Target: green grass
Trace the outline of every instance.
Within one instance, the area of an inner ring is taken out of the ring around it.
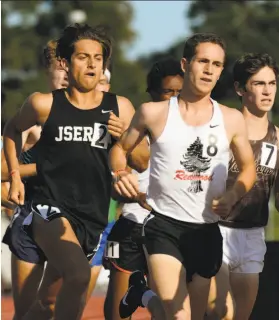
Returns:
[[[270,204],[270,209],[269,222],[267,227],[266,228],[266,240],[269,241],[279,241],[279,212],[275,209],[274,204],[274,199],[271,199]]]

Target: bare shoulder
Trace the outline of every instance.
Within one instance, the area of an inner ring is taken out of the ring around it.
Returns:
[[[223,114],[225,120],[227,121],[234,122],[234,123],[238,121],[244,121],[244,118],[242,113],[238,110],[234,108],[229,107],[224,105],[219,104],[221,110]]]
[[[123,110],[130,110],[128,111],[133,110],[134,112],[134,107],[131,101],[127,98],[123,96],[116,96],[119,109],[120,109],[120,113],[122,109]]]
[[[223,115],[224,123],[227,134],[228,140],[231,142],[235,137],[242,136],[247,136],[246,129],[245,121],[243,115],[239,110],[222,105],[220,105],[220,108]]]
[[[37,92],[30,95],[27,99],[27,108],[30,108],[36,115],[37,120],[38,120],[37,124],[43,124],[48,117],[52,106],[53,101],[53,97],[52,93],[43,93]],[[35,129],[38,130],[40,129]]]
[[[118,104],[124,105],[128,104],[126,105],[132,105],[131,101],[127,98],[123,96],[116,95],[117,100]]]
[[[119,111],[119,118],[124,121],[126,127],[129,125],[132,118],[135,112],[135,111],[134,107],[129,99],[123,96],[116,96],[117,100],[118,107]]]
[[[152,102],[144,103],[140,106],[140,110],[143,116],[148,117],[156,117],[162,113],[162,111],[166,110],[168,107],[168,101],[163,101],[161,102]],[[155,118],[154,120],[156,120]]]
[[[50,113],[51,107],[52,107],[53,97],[52,93],[45,93],[35,92],[29,96],[25,101],[15,117],[15,124],[17,128],[20,132],[23,132],[37,124],[43,125],[48,117]]]
[[[37,108],[51,106],[51,105],[53,101],[53,97],[52,93],[45,93],[35,92],[28,97],[27,100],[28,103],[35,108]]]

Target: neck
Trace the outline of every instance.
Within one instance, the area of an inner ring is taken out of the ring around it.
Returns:
[[[87,92],[83,92],[74,87],[70,86],[66,89],[66,91],[68,96],[70,100],[76,102],[76,104],[80,105],[86,105],[88,101],[92,106],[92,103],[96,98],[99,94],[100,93],[96,90],[95,89]]]
[[[259,140],[265,137],[268,127],[268,113],[266,112],[251,112],[246,106],[242,106],[242,112],[246,123],[248,134],[249,139],[252,140]]]
[[[211,92],[205,95],[206,94],[198,94],[194,93],[192,89],[187,85],[184,84],[180,96],[181,100],[185,103],[186,109],[190,111],[191,110],[195,111],[204,110],[205,106],[210,104],[211,106],[210,96]]]

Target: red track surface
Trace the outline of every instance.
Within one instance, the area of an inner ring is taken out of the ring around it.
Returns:
[[[92,296],[88,303],[84,312],[82,320],[103,320],[104,318],[103,313],[103,309],[104,297],[100,296]],[[1,320],[12,320],[13,312],[13,301],[11,297],[2,297],[1,302]],[[133,320],[150,320],[150,316],[146,309],[141,308],[140,307],[133,317]]]

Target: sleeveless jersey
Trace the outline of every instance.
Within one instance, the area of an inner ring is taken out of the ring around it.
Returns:
[[[137,223],[142,224],[147,216],[149,215],[150,211],[149,211],[145,209],[137,203],[125,203],[123,207],[122,212],[122,216]],[[132,174],[137,174],[138,176],[139,187],[139,191],[143,193],[146,193],[148,188],[149,180],[150,167],[148,166],[147,170],[141,173],[136,172],[138,171],[132,170]]]
[[[84,110],[78,109],[69,102],[63,89],[53,91],[53,102],[49,116],[43,127],[39,144],[37,164],[38,180],[34,190],[33,203],[55,206],[62,210],[64,215],[70,215],[75,219],[82,220],[87,229],[96,227],[104,228],[107,223],[111,189],[111,175],[108,163],[108,155],[113,142],[112,138],[108,131],[109,112],[112,111],[117,117],[119,113],[116,95],[111,93],[103,93],[103,98],[100,105],[94,109]]]
[[[253,187],[241,200],[237,202],[229,216],[224,220],[220,221],[220,224],[230,227],[241,228],[263,227],[267,225],[269,212],[269,206],[268,206],[270,195],[279,167],[278,142],[276,128],[271,122],[269,122],[267,134],[262,140],[250,141],[253,151],[255,160],[257,177],[256,181]],[[229,172],[227,184],[227,188],[231,188],[234,183],[239,172],[237,165],[233,156],[232,155],[229,165]]]
[[[31,148],[26,151],[25,151],[20,154],[19,159],[20,163],[25,164],[27,164],[36,163],[37,155],[37,145],[38,147],[37,141]]]
[[[186,124],[182,118],[179,109],[177,96],[170,99],[168,117],[163,131],[159,138],[151,145],[150,170],[150,175],[147,202],[155,211],[159,213],[180,221],[195,223],[213,223],[219,220],[218,216],[212,212],[211,207],[213,199],[220,197],[226,190],[227,171],[229,159],[229,143],[224,125],[223,115],[217,102],[212,99],[213,109],[213,115],[211,119],[207,124],[200,126],[191,126]]]

